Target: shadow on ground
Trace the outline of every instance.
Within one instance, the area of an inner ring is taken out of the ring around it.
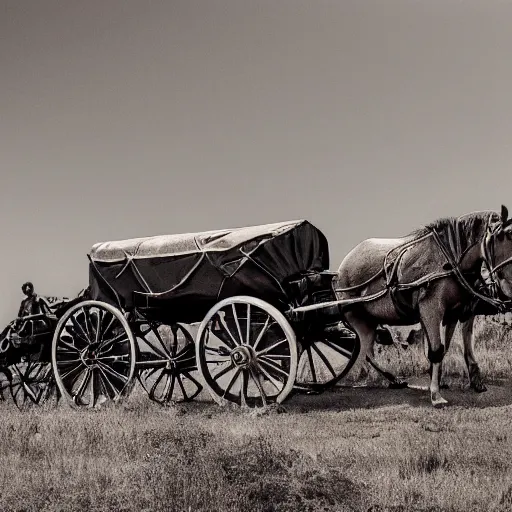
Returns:
[[[320,410],[331,410],[366,409],[404,405],[415,407],[432,407],[426,381],[414,384],[419,387],[403,389],[394,389],[378,387],[339,387],[318,395],[301,395],[297,394],[288,398],[285,403],[287,409],[291,411],[295,409]],[[486,408],[512,405],[512,381],[499,384],[487,384],[488,391],[481,393],[477,393],[470,389],[448,389],[442,390],[442,394],[448,402],[447,408],[454,407]]]

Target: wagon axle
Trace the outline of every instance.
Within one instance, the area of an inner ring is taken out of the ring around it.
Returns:
[[[248,345],[241,345],[234,349],[231,353],[231,359],[236,367],[242,368],[246,368],[257,359],[256,353],[252,347]]]

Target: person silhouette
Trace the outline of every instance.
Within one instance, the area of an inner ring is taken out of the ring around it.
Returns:
[[[22,300],[18,313],[18,325],[23,324],[23,317],[43,313],[51,313],[49,306],[44,300],[35,293],[33,284],[31,282],[27,282],[22,285],[22,290],[26,297],[26,298]]]
[[[18,317],[22,317],[38,313],[40,311],[37,311],[39,303],[38,297],[34,290],[34,285],[30,282],[26,282],[21,287],[22,291],[26,297],[21,303],[19,308]]]

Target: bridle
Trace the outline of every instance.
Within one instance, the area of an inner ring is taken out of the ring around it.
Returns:
[[[502,290],[499,283],[495,277],[499,270],[512,263],[512,256],[497,264],[495,261],[495,242],[500,233],[504,232],[505,228],[512,224],[512,219],[508,220],[502,219],[496,222],[492,222],[492,216],[488,222],[486,233],[482,240],[481,247],[481,252],[484,264],[488,273],[489,279],[488,288],[494,288],[498,293],[493,295],[502,296],[498,298],[499,305],[497,309],[504,310],[512,304],[512,299],[508,298],[504,299],[505,295]]]

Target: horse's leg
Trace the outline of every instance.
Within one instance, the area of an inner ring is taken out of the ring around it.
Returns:
[[[420,317],[425,336],[428,342],[428,359],[430,363],[430,386],[431,402],[434,407],[440,407],[448,403],[441,395],[439,390],[440,374],[441,365],[444,357],[445,349],[444,336],[446,331],[442,328],[443,312],[439,312],[439,304],[432,301],[427,301],[420,303]]]
[[[448,352],[455,330],[458,320],[450,320],[445,324],[444,329],[445,350],[445,354]],[[439,385],[440,389],[448,389],[449,387],[447,384],[442,382],[443,372],[442,368],[443,362],[440,363],[439,378]]]
[[[408,387],[408,383],[404,380],[397,377],[382,368],[378,365],[374,359],[373,353],[367,355],[366,359],[376,371],[378,371],[385,378],[390,382],[390,388],[400,388],[400,389]]]
[[[396,377],[392,374],[386,371],[377,364],[374,358],[374,345],[377,335],[377,326],[364,320],[358,316],[352,313],[345,313],[345,319],[350,326],[356,333],[359,339],[361,345],[359,357],[352,370],[353,374],[357,380],[368,376],[368,368],[366,363],[369,363],[374,369],[385,377],[391,383],[390,387],[397,388],[404,388],[408,386],[408,383]]]
[[[479,367],[474,355],[474,341],[473,330],[475,317],[471,316],[468,320],[461,324],[461,328],[464,348],[464,357],[469,375],[470,387],[478,393],[488,391],[482,379]]]
[[[376,338],[376,328],[377,326],[365,321],[353,312],[347,312],[344,316],[347,323],[356,334],[359,340],[360,345],[360,349],[358,357],[350,373],[354,376],[354,380],[359,380],[364,377],[368,378],[368,370],[367,366],[368,356],[371,356],[372,349]]]
[[[380,367],[375,360],[374,348],[374,344],[371,349],[371,353],[367,355],[367,360],[375,370],[390,382],[390,388],[407,388],[408,383]],[[380,326],[376,332],[376,343],[389,346],[393,345],[397,345],[390,330],[384,326]]]

